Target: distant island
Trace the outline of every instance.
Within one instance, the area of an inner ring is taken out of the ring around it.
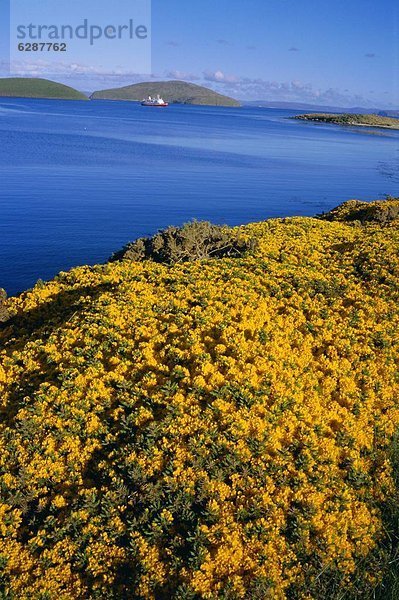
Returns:
[[[39,78],[0,78],[0,97],[13,97],[32,98],[55,99],[82,100],[88,100],[87,96],[73,88],[62,84],[45,79]]]
[[[384,110],[377,113],[381,116],[390,117],[399,118],[399,110]]]
[[[40,78],[0,78],[0,97],[42,98],[47,99],[94,100],[102,100],[142,101],[145,97],[161,95],[168,103],[211,106],[240,107],[241,103],[234,99],[216,92],[205,87],[190,83],[179,81],[140,83],[118,88],[97,91],[89,96],[69,86],[49,80]]]
[[[295,101],[290,102],[286,101],[260,100],[252,101],[254,100],[243,100],[242,105],[247,106],[261,108],[304,111],[311,112],[336,113],[367,114],[371,113],[380,114],[382,116],[396,116],[386,114],[378,108],[367,108],[359,106],[345,107],[347,108],[341,107],[335,105],[317,104],[306,103]]]
[[[347,126],[362,126],[393,129],[399,129],[399,119],[372,114],[353,114],[349,113],[339,114],[317,113],[311,113],[294,116],[293,119],[309,121],[335,124]]]
[[[183,104],[234,107],[240,107],[241,103],[235,99],[225,96],[205,87],[194,84],[181,81],[165,81],[161,82],[138,83],[123,87],[98,91],[94,92],[90,98],[94,100],[111,100],[140,101],[149,96],[156,96],[158,93],[166,101],[170,103]]]

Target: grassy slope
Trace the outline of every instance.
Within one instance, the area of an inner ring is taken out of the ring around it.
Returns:
[[[317,113],[311,113],[309,114],[299,115],[294,117],[295,119],[343,125],[367,126],[394,129],[399,129],[399,123],[398,119],[370,114],[339,114]]]
[[[0,80],[0,97],[16,97],[39,98],[61,99],[80,100],[89,100],[86,96],[80,92],[68,86],[45,79],[35,78],[4,78]]]
[[[91,98],[96,99],[127,100],[140,101],[149,96],[153,96],[159,94],[167,101],[174,103],[205,105],[240,106],[239,102],[233,99],[215,92],[204,87],[195,84],[178,81],[169,81],[166,82],[139,83],[124,87],[94,92]]]

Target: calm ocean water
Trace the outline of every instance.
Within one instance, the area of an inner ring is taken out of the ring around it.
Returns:
[[[350,198],[373,199],[389,194],[399,196],[399,132],[374,131],[373,135],[363,130],[291,121],[287,118],[296,112],[256,108],[234,109],[176,106],[163,110],[148,109],[129,103],[0,99],[0,284],[10,295],[32,286],[38,278],[49,279],[58,272],[79,264],[103,262],[126,242],[170,224],[180,224],[192,218],[211,220],[218,223],[237,224],[278,216],[314,215]]]

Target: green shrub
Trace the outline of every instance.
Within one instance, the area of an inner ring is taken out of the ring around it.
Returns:
[[[364,202],[357,200],[351,200],[344,203],[333,209],[327,213],[320,215],[320,218],[330,221],[352,222],[357,221],[363,224],[370,224],[386,225],[398,219],[399,217],[399,198],[390,198],[371,202]]]
[[[192,221],[180,227],[169,227],[160,231],[151,238],[141,238],[129,244],[110,258],[110,262],[125,260],[131,260],[138,261],[151,260],[159,263],[170,264],[214,258],[233,257],[239,257],[255,247],[255,241],[246,239],[239,236],[238,231],[228,227],[215,225],[205,221]]]
[[[7,305],[7,295],[4,289],[0,288],[0,323],[4,322],[8,320],[9,316]]]

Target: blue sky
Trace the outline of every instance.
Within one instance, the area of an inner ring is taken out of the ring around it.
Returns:
[[[399,108],[399,2],[391,0],[334,0],[226,0],[194,2],[190,0],[152,0],[152,78],[157,79],[176,78],[203,84],[241,99],[295,101],[343,106],[355,105]],[[94,58],[82,47],[80,56],[69,65],[66,59],[55,78],[88,91],[104,87],[123,85],[149,77],[137,76],[130,67],[126,51],[118,49],[124,56],[114,56],[103,44]],[[70,18],[77,20],[95,15],[99,21],[106,15],[101,12],[102,0],[69,0],[68,7]],[[8,37],[8,22],[5,9],[8,0],[0,0],[2,9],[0,31],[0,61],[4,61],[1,75],[6,75],[4,63],[7,59]],[[103,6],[111,5],[115,21],[126,19],[126,0],[106,1]],[[46,65],[31,66],[36,57],[29,57],[31,74],[46,76]],[[58,0],[40,0],[37,4],[48,2],[61,6]]]

